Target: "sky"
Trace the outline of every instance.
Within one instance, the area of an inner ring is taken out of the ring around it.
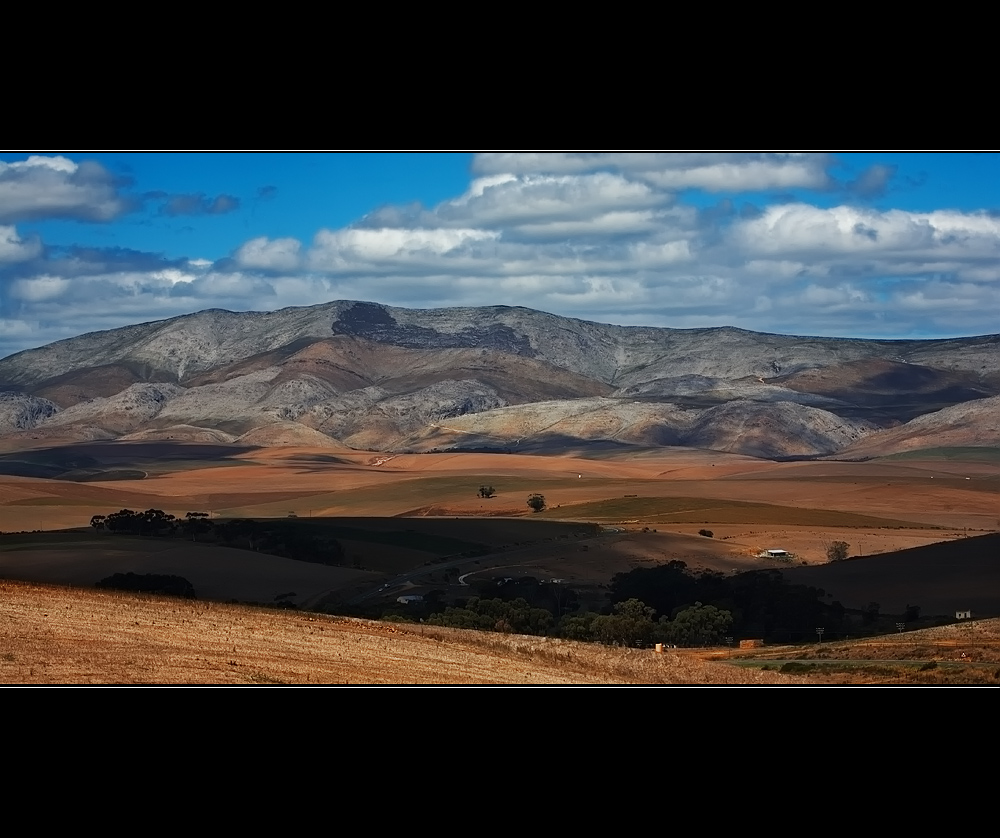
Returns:
[[[74,335],[209,309],[268,310],[340,300],[362,300],[413,308],[513,304],[605,323],[685,328],[727,325],[779,334],[895,338],[949,337],[1000,332],[1000,152],[518,152],[460,153],[206,152],[190,153],[27,151],[0,153],[0,357]]]

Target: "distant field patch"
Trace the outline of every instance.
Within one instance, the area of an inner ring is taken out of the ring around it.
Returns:
[[[1000,462],[1000,447],[985,447],[968,446],[964,447],[938,447],[898,453],[877,458],[878,461],[935,460],[995,463]]]
[[[134,480],[141,480],[147,478],[147,472],[143,470],[131,469],[114,469],[105,471],[91,470],[84,470],[69,472],[60,475],[59,479],[77,482],[104,482]]]
[[[92,507],[95,503],[93,500],[82,498],[47,497],[37,497],[33,498],[20,499],[14,502],[4,505],[11,506],[45,507],[52,506],[63,507],[68,506],[72,507],[75,506]]]
[[[500,506],[509,505],[512,498],[516,499],[518,507],[528,511],[524,504],[528,495],[534,492],[545,493],[564,488],[598,487],[611,492],[620,481],[601,479],[540,478],[496,475],[446,476],[409,479],[401,479],[389,473],[384,484],[324,493],[303,493],[301,502],[297,504],[273,504],[268,506],[250,501],[246,507],[238,509],[234,505],[227,509],[227,515],[252,517],[257,516],[283,516],[294,509],[300,517],[309,509],[331,508],[330,514],[349,515],[355,511],[383,507],[388,515],[422,509],[431,504],[443,506],[456,503],[477,501],[479,488],[484,484],[494,486],[496,497],[482,501],[487,506],[491,505]]]
[[[690,497],[630,497],[567,505],[540,514],[550,518],[571,518],[589,520],[634,521],[645,524],[710,523],[788,525],[834,527],[891,527],[928,528],[923,525],[896,519],[882,518],[847,512]]]

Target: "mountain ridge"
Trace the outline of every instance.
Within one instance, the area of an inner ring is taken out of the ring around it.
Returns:
[[[502,429],[519,425],[537,437],[551,426],[573,427],[570,439],[644,445],[689,445],[765,457],[825,456],[865,443],[864,450],[878,450],[877,435],[923,417],[919,437],[934,437],[934,414],[963,403],[974,406],[961,413],[962,439],[974,439],[981,424],[984,444],[997,444],[994,421],[979,420],[975,402],[1000,395],[1000,334],[957,338],[882,340],[757,333],[729,326],[689,329],[604,324],[511,306],[405,309],[368,302],[337,300],[313,306],[252,313],[214,309],[70,338],[0,359],[0,434],[60,433],[86,438],[167,433],[175,426],[239,436],[256,428],[291,422],[352,446],[390,451],[443,446],[461,451],[465,435],[506,450],[520,438]],[[611,400],[567,423],[566,400]],[[445,440],[437,426],[457,416],[463,427]],[[942,415],[946,424],[959,414]]]

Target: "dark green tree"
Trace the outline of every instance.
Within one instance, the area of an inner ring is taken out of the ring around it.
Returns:
[[[544,496],[537,493],[532,493],[527,500],[527,505],[536,513],[540,512],[546,508],[546,502]]]
[[[184,518],[180,523],[181,528],[185,535],[191,537],[192,541],[197,541],[197,536],[200,534],[211,532],[213,528],[213,523],[209,518],[209,514],[204,512],[187,512]]]
[[[673,620],[663,626],[664,633],[669,642],[682,646],[705,646],[720,644],[733,624],[733,615],[728,611],[719,609],[714,606],[697,603],[679,612]]]
[[[637,599],[630,599],[615,605],[612,614],[595,618],[592,624],[593,638],[605,644],[634,647],[646,646],[651,642],[656,625],[653,620],[656,611]]]

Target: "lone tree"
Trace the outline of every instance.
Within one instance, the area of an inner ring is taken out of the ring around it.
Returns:
[[[828,561],[841,561],[847,558],[849,553],[849,543],[842,541],[834,541],[828,546],[827,553]]]
[[[540,494],[534,493],[529,496],[527,500],[527,504],[534,512],[538,513],[545,509],[546,503],[544,496]]]
[[[478,495],[482,498],[491,498],[495,496],[496,492],[493,486],[482,485],[479,489]]]

